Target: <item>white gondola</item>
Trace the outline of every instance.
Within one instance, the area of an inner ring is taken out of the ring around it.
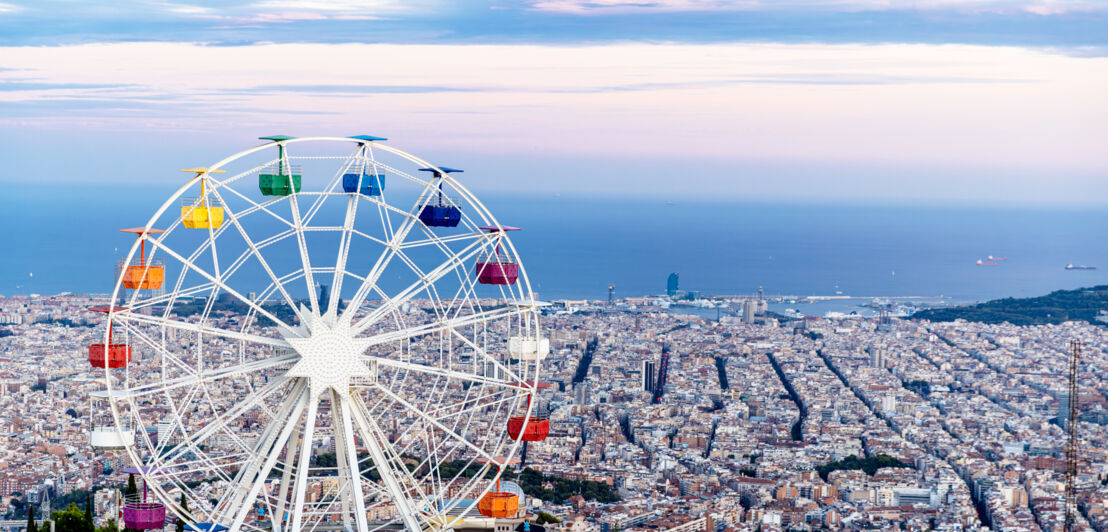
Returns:
[[[125,417],[120,420],[121,424],[117,426],[111,412],[111,406],[107,400],[109,393],[105,391],[97,391],[90,394],[90,445],[94,450],[108,452],[121,451],[134,444],[135,435],[129,419]]]
[[[512,358],[524,361],[530,361],[543,360],[550,353],[549,339],[545,338],[536,339],[532,337],[512,336],[509,341],[509,352]]]

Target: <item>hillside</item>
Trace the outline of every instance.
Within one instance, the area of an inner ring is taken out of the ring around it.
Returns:
[[[1009,322],[1015,325],[1030,325],[1055,324],[1073,320],[1078,320],[1098,324],[1095,318],[1101,309],[1108,309],[1108,286],[1102,285],[1093,287],[1070,290],[1059,290],[1044,296],[1020,299],[1012,298],[999,299],[973,305],[947,308],[938,308],[919,311],[912,315],[910,319],[922,319],[945,322],[960,319],[976,322],[989,323]]]

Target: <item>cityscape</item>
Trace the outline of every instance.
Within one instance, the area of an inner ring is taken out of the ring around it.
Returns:
[[[527,446],[525,465],[547,478],[596,481],[611,487],[607,497],[526,498],[527,509],[557,517],[568,530],[652,530],[879,529],[893,524],[911,530],[1062,530],[1064,517],[1066,388],[1057,368],[1064,367],[1071,340],[1085,345],[1081,374],[1080,528],[1100,530],[1107,526],[1108,412],[1103,395],[1106,337],[1102,326],[1083,323],[1023,327],[962,322],[938,323],[885,317],[828,319],[815,316],[786,320],[766,316],[758,296],[728,302],[744,311],[715,320],[664,311],[665,295],[604,300],[556,301],[543,313],[552,348],[543,374],[552,385],[537,408],[551,421],[550,437]],[[98,318],[82,310],[103,302],[103,296],[9,296],[0,301],[0,317],[13,334],[4,338],[5,369],[0,380],[4,455],[0,472],[1,511],[16,519],[32,504],[46,511],[72,492],[126,484],[126,457],[92,451],[88,446],[90,393],[97,389],[96,379],[82,361],[85,347],[96,340]],[[107,488],[94,493],[98,526],[119,512],[117,495]],[[234,386],[221,391],[234,398]]]
[[[0,224],[0,532],[1108,532],[1108,162],[1108,0],[0,0]]]

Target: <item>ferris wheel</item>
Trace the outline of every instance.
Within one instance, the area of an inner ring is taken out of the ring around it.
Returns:
[[[550,428],[538,405],[540,363],[550,350],[539,325],[540,309],[509,233],[518,228],[502,225],[456,177],[463,171],[436,165],[383,143],[386,139],[364,135],[352,137],[263,137],[267,142],[206,167],[189,169],[187,182],[164,202],[144,226],[123,230],[138,237],[127,256],[116,266],[117,280],[110,304],[90,309],[107,315],[101,340],[89,347],[89,360],[104,386],[91,394],[90,437],[94,450],[126,453],[144,488],[121,503],[125,526],[140,530],[161,529],[171,515],[202,532],[407,529],[412,532],[492,525],[496,519],[522,519],[526,510],[520,487],[500,480],[505,465],[518,462],[522,443],[545,440]]]

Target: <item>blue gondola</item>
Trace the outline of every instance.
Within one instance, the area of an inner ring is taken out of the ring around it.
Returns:
[[[223,532],[228,530],[228,527],[216,523],[202,522],[201,523],[189,524],[184,527],[191,532]]]
[[[427,227],[456,227],[460,223],[461,217],[460,208],[443,201],[442,184],[440,180],[436,204],[425,205],[420,213],[420,219]],[[462,170],[445,167],[437,168],[422,168],[421,171],[425,171],[432,172],[435,178],[442,178],[442,173],[460,173],[464,171]]]
[[[364,195],[369,196],[380,196],[385,186],[385,175],[383,171],[372,169],[366,169],[366,170],[347,173],[343,174],[343,188],[345,192],[350,193],[359,192]]]

